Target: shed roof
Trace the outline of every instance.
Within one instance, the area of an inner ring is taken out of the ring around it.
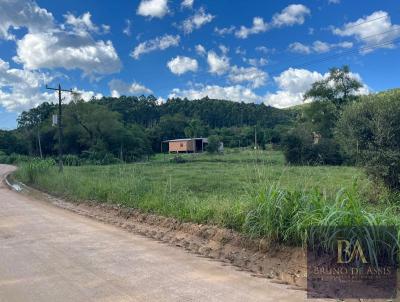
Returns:
[[[208,142],[208,139],[206,138],[183,138],[182,139],[178,139],[166,140],[162,141],[165,142],[175,142],[184,141],[199,140],[203,140],[204,142]]]

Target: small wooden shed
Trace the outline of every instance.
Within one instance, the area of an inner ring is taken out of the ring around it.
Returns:
[[[168,144],[168,152],[171,153],[196,153],[203,152],[205,149],[208,143],[208,139],[206,138],[183,138],[185,139],[181,139],[167,140],[162,142]]]

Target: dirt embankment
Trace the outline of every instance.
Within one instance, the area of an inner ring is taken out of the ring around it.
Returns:
[[[299,289],[304,289],[306,285],[306,264],[305,251],[299,248],[271,245],[264,239],[252,240],[234,231],[211,225],[205,225],[178,221],[174,219],[151,214],[144,214],[137,210],[109,204],[101,204],[91,201],[77,203],[64,200],[25,186],[21,185],[23,194],[28,194],[42,200],[46,200],[54,205],[68,210],[106,223],[115,225],[129,231],[166,243],[181,247],[190,252],[206,257],[218,260],[230,265],[236,266],[240,269],[248,271],[257,277],[262,277],[272,279],[278,283],[285,283],[295,285]]]

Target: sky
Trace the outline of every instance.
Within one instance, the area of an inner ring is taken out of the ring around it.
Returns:
[[[361,81],[363,86],[358,93],[363,94],[399,87],[400,53],[400,8],[398,0],[367,1],[331,0],[300,1],[230,0],[135,0],[95,1],[0,0],[0,129],[12,129],[16,127],[18,114],[44,102],[56,102],[57,98],[53,91],[45,89],[46,84],[79,91],[84,101],[104,96],[137,95],[154,95],[161,103],[172,97],[195,99],[207,97],[250,103],[263,103],[280,109],[303,103],[303,94],[314,82],[325,78],[330,67],[349,65],[353,76]],[[66,94],[64,103],[72,98]]]

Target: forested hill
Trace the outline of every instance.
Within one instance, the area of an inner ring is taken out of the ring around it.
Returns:
[[[94,156],[107,154],[129,161],[135,160],[145,155],[160,151],[160,144],[162,140],[186,137],[215,136],[229,147],[248,146],[254,143],[254,132],[257,131],[257,143],[264,146],[266,142],[279,142],[283,130],[288,128],[294,119],[295,112],[288,110],[282,110],[261,104],[250,104],[205,98],[191,101],[184,99],[169,99],[166,103],[159,104],[154,96],[128,97],[122,96],[118,98],[105,97],[87,102],[79,101],[63,105],[63,130],[64,134],[63,145],[64,153],[82,156]],[[35,156],[52,156],[57,154],[57,127],[52,126],[52,115],[57,113],[57,105],[44,103],[37,107],[22,113],[18,119],[18,129],[11,131],[0,131],[0,152],[28,154]]]
[[[178,114],[188,118],[194,118],[199,120],[207,126],[211,128],[234,127],[249,126],[258,125],[262,127],[272,128],[278,124],[287,124],[291,119],[292,113],[262,104],[244,103],[205,98],[198,100],[178,99],[180,98],[170,99],[161,105],[157,105],[156,98],[152,96],[146,97],[129,97],[123,96],[119,98],[105,97],[97,101],[98,104],[104,104],[113,111],[119,112],[122,116],[124,121],[128,123],[137,123],[147,127],[151,127],[164,116],[170,116]]]

